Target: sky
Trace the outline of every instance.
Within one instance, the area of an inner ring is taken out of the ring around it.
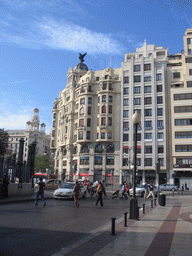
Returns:
[[[46,123],[46,133],[51,133],[52,111],[54,100],[58,98],[59,92],[66,87],[68,69],[79,63],[79,53],[87,53],[84,60],[89,69],[96,70],[101,70],[108,67],[119,68],[124,60],[124,54],[135,51],[144,44],[144,39],[149,44],[153,44],[169,49],[169,54],[180,53],[183,48],[183,36],[187,28],[192,28],[192,4],[190,0],[93,0],[0,0],[0,128],[9,129],[25,129],[27,121],[31,120],[34,108],[39,108],[40,123]]]

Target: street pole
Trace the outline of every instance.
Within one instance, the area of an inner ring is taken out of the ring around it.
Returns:
[[[138,209],[138,199],[136,199],[135,191],[136,189],[136,171],[137,165],[136,167],[137,157],[137,131],[138,125],[141,119],[141,117],[138,111],[139,110],[136,110],[132,118],[134,124],[135,130],[134,147],[134,162],[133,179],[133,196],[131,200],[130,201],[130,219],[137,219],[139,218]]]

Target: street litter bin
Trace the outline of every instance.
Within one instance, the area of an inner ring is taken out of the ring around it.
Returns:
[[[164,194],[159,194],[159,205],[161,206],[165,206],[166,204],[166,195]]]

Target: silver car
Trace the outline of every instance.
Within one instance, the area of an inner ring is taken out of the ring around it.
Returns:
[[[145,191],[144,185],[140,185],[136,187],[135,192],[136,196],[144,197]],[[154,186],[154,194],[157,198],[158,191],[158,187]],[[130,189],[129,190],[129,195],[131,195],[132,197],[133,193],[133,188],[132,188]],[[148,186],[150,185],[149,183]],[[161,189],[160,190],[161,192]]]
[[[63,183],[59,188],[54,191],[53,195],[55,199],[64,198],[74,199],[73,198],[73,189],[75,185],[75,182],[65,182],[67,183]],[[87,191],[86,187],[81,184],[80,182],[79,184],[81,189],[80,196],[84,198],[86,198]]]
[[[178,187],[173,184],[164,184],[160,185],[161,190],[164,191],[173,191],[174,189],[174,191],[178,190]]]

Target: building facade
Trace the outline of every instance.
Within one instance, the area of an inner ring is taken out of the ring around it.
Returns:
[[[183,183],[184,185],[186,182],[189,189],[192,189],[192,29],[187,29],[183,37],[184,45],[184,49],[181,53],[168,56],[167,68],[168,78],[170,104],[171,113],[170,118],[170,130],[171,142],[169,146],[171,153],[171,174],[173,182],[181,187]]]
[[[88,70],[87,66],[82,61],[76,65],[74,69],[70,68],[67,75],[68,80],[66,88],[59,93],[59,98],[54,101],[51,140],[51,150],[55,152],[55,169],[61,179],[74,180],[74,175],[80,180],[88,179],[91,181],[105,179],[107,183],[111,183],[113,178],[117,184],[119,180],[120,131],[120,110],[121,88],[121,69],[115,69],[109,68],[99,71]]]
[[[124,179],[132,183],[133,171],[132,167],[134,148],[134,126],[132,121],[132,117],[136,109],[138,110],[141,116],[141,121],[138,127],[138,134],[137,139],[138,143],[137,150],[137,183],[156,181],[157,176],[156,169],[156,164],[158,160],[161,166],[160,181],[162,183],[166,183],[169,176],[168,137],[168,108],[166,66],[168,50],[161,47],[155,47],[155,45],[147,45],[145,40],[143,47],[136,49],[136,53],[125,54],[125,60],[121,66],[122,70],[121,93],[122,97],[121,104],[121,143],[120,143],[122,174]]]
[[[8,130],[9,137],[9,141],[8,148],[13,152],[11,153],[16,153],[17,158],[18,157],[19,147],[19,141],[22,137],[24,140],[24,149],[23,160],[27,162],[28,150],[28,146],[35,141],[36,141],[36,156],[38,156],[46,154],[50,155],[50,135],[45,134],[45,127],[46,125],[44,123],[40,124],[39,113],[39,109],[35,107],[33,114],[32,119],[26,123],[27,125],[26,130]]]

